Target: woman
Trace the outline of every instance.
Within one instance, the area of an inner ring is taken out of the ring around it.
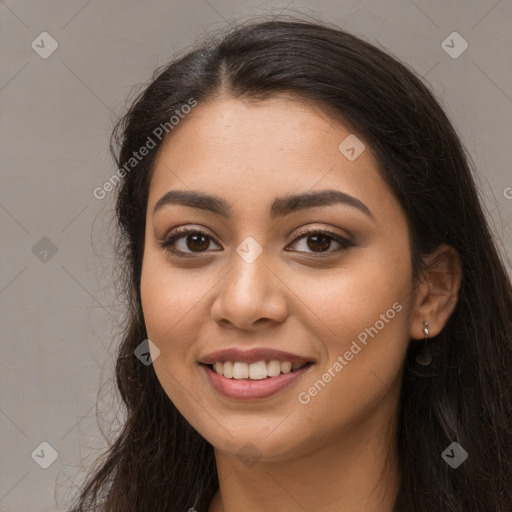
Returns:
[[[124,428],[88,482],[73,510],[132,511],[222,511],[509,512],[512,508],[512,287],[487,225],[463,147],[450,122],[430,92],[410,70],[375,47],[334,27],[291,19],[243,25],[205,43],[159,71],[117,127],[112,138],[121,181],[116,204],[120,233],[118,246],[129,304],[127,326],[116,367],[117,383],[128,414]]]

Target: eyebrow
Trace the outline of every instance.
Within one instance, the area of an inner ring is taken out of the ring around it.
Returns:
[[[310,208],[328,206],[335,204],[342,204],[350,206],[359,210],[371,219],[376,221],[369,208],[357,198],[337,190],[328,189],[319,191],[313,191],[300,194],[284,196],[275,198],[270,207],[270,219],[282,217],[294,212]],[[231,218],[232,210],[231,204],[219,197],[194,191],[171,190],[159,199],[155,205],[153,215],[165,205],[180,205],[208,211],[227,219]]]

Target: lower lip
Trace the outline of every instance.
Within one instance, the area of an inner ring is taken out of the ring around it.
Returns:
[[[235,379],[227,378],[214,372],[210,367],[204,364],[199,364],[206,373],[212,386],[221,394],[230,398],[239,399],[256,399],[268,397],[288,387],[295,382],[311,368],[311,363],[302,368],[285,374],[260,380],[242,379]]]

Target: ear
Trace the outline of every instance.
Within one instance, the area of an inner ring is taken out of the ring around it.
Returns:
[[[454,310],[457,303],[462,277],[462,268],[459,254],[453,247],[443,244],[425,258],[426,269],[420,277],[417,289],[414,310],[412,318],[410,337],[414,339],[421,339],[425,337],[423,330],[425,320],[429,325],[429,337],[437,336],[443,329]]]

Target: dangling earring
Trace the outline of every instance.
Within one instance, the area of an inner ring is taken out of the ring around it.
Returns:
[[[417,363],[423,366],[427,366],[430,365],[433,359],[432,353],[430,352],[430,348],[428,342],[429,326],[428,322],[424,321],[424,327],[423,331],[425,335],[424,346],[425,344],[423,351],[418,354],[416,358]]]

